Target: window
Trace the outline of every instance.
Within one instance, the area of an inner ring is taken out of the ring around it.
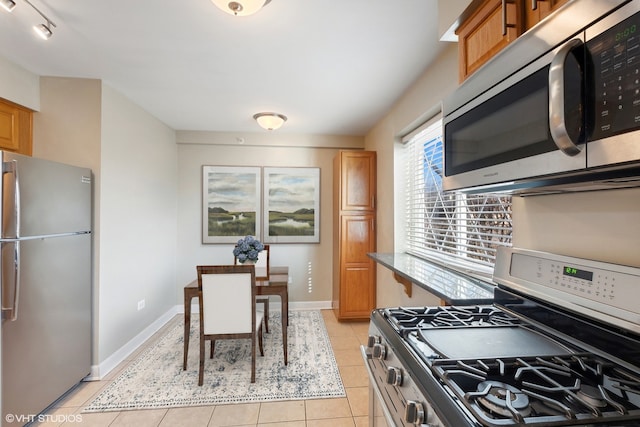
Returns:
[[[511,246],[512,213],[510,196],[491,194],[467,195],[460,193],[442,191],[443,164],[442,120],[439,120],[406,140],[405,148],[406,206],[406,252],[422,258],[427,258],[470,273],[486,277],[492,273],[497,246]]]

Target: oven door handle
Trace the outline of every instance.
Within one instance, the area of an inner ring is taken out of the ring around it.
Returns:
[[[368,354],[366,350],[365,346],[360,346],[360,349],[369,378],[369,383],[375,394],[375,398],[378,400],[382,409],[386,420],[389,426],[395,426],[395,423],[388,409],[382,396],[381,390],[375,380],[373,372],[369,365],[373,360]],[[369,416],[371,420],[376,415],[373,413],[374,407],[369,407],[370,412]]]
[[[565,92],[564,80],[565,62],[572,49],[582,45],[582,40],[578,39],[572,39],[563,46],[556,54],[551,63],[549,71],[549,123],[550,133],[554,142],[559,149],[567,155],[572,156],[579,154],[581,150],[571,138],[566,127],[565,112]]]

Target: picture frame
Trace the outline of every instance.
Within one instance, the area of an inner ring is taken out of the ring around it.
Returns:
[[[289,168],[279,167],[263,167],[264,200],[263,229],[265,243],[320,243],[320,168],[293,167]]]
[[[202,240],[203,244],[234,243],[248,234],[260,239],[261,234],[261,187],[261,167],[210,166],[203,166],[202,175]]]

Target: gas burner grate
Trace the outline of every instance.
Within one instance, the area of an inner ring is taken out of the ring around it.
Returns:
[[[438,359],[431,361],[431,369],[454,393],[459,399],[486,426],[525,425],[573,425],[606,421],[640,420],[640,376],[588,353],[563,356],[466,360]]]
[[[404,332],[409,330],[439,328],[443,328],[475,326],[512,326],[520,323],[519,319],[508,314],[493,306],[477,306],[444,306],[405,308],[406,307],[390,308],[384,309],[384,315],[397,331]]]

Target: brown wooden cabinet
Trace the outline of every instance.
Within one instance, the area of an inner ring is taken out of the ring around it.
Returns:
[[[333,308],[338,320],[367,320],[376,302],[376,263],[366,255],[376,250],[376,216],[375,211],[376,189],[376,153],[368,151],[339,151],[334,160],[334,222],[333,267]]]
[[[32,111],[25,108],[0,98],[0,149],[27,155],[32,155]]]
[[[458,36],[459,62],[459,81],[464,80],[515,39],[567,2],[567,0],[483,0],[475,9],[465,21],[461,23],[456,32]]]
[[[528,30],[548,16],[561,6],[568,2],[568,0],[524,0],[529,1],[530,5],[525,8],[525,26]]]

